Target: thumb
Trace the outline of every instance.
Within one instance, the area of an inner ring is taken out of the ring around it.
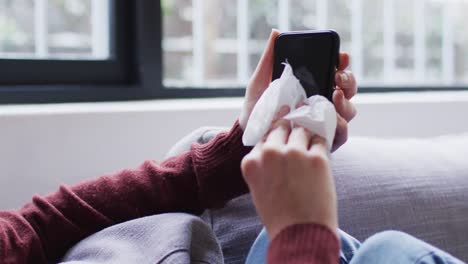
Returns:
[[[261,96],[264,91],[269,85],[271,81],[273,68],[274,54],[274,48],[276,39],[279,34],[278,30],[273,29],[267,42],[267,45],[263,54],[247,86],[244,103],[244,105],[239,118],[239,123],[242,128],[245,129],[247,124],[248,119],[254,107],[258,100]]]
[[[273,29],[267,42],[267,45],[261,58],[252,77],[249,85],[251,89],[261,93],[270,84],[272,76],[274,57],[274,48],[276,39],[280,33],[277,29]]]

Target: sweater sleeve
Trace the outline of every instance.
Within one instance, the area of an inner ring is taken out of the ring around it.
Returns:
[[[335,234],[328,228],[322,225],[310,223],[308,224],[299,224],[290,226],[281,231],[273,240],[270,245],[268,250],[267,261],[268,264],[284,263],[295,264],[303,264],[307,263],[314,264],[334,264],[339,263],[339,243]]]
[[[127,169],[114,174],[107,175],[72,186],[61,186],[56,192],[44,197],[34,196],[31,202],[18,211],[0,211],[0,263],[48,263],[61,257],[69,247],[85,237],[114,224],[141,217],[161,213],[178,211],[197,214],[208,208],[221,205],[230,199],[247,192],[247,187],[243,181],[239,162],[250,149],[242,146],[242,130],[237,122],[231,131],[219,134],[216,138],[204,145],[194,144],[189,151],[159,164],[153,161],[147,161],[135,169]]]

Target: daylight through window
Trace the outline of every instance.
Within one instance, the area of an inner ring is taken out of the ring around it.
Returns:
[[[237,0],[229,1],[207,0],[163,0],[162,5],[163,18],[164,84],[171,87],[239,87],[245,84],[260,57],[266,39],[271,28],[278,28],[283,31],[290,30],[319,29],[331,28],[337,30],[341,36],[342,50],[350,52],[352,56],[352,69],[363,86],[455,86],[468,84],[468,31],[465,27],[468,23],[468,1],[464,0],[257,0]]]
[[[0,0],[0,52],[0,58],[17,59],[75,59],[79,60],[94,59],[106,59],[110,57],[109,38],[109,0]]]

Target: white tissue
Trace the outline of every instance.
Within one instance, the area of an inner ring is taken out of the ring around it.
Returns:
[[[291,110],[289,114],[283,118],[289,120],[295,125],[298,125],[307,129],[315,135],[319,135],[326,140],[328,148],[331,149],[335,133],[337,122],[335,107],[324,96],[316,95],[306,99],[306,94],[299,80],[294,76],[293,71],[290,65],[285,62],[285,68],[280,78],[272,82],[258,101],[253,110],[249,118],[243,137],[243,144],[246,146],[253,146],[260,142],[271,126],[275,116],[283,105],[287,105]],[[301,102],[306,104],[296,109]]]
[[[284,119],[292,121],[294,125],[297,125],[306,128],[314,134],[318,135],[326,140],[328,148],[331,150],[334,138],[337,122],[336,112],[334,107],[325,97],[318,95],[309,97],[308,100],[307,105],[302,106],[285,116]]]

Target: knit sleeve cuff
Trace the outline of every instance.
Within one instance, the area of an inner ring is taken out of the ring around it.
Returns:
[[[203,206],[207,208],[219,207],[225,204],[227,201],[249,191],[243,179],[240,167],[241,160],[252,148],[243,146],[242,141],[243,131],[237,120],[232,128],[229,132],[223,132],[219,134],[212,140],[205,144],[193,144],[191,148],[193,164],[197,179],[199,188],[199,196]]]
[[[311,223],[307,224],[299,224],[290,226],[284,229],[274,238],[269,247],[268,252],[267,263],[332,263],[334,264],[339,262],[339,242],[335,234],[328,228],[322,225]]]

